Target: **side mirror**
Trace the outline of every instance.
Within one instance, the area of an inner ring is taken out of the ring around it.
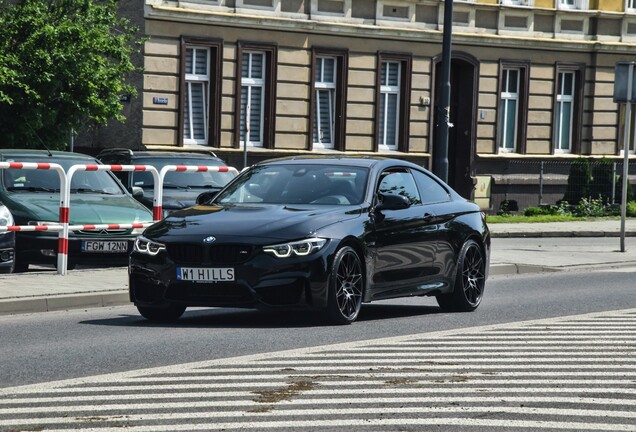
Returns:
[[[198,195],[196,199],[196,203],[197,205],[201,205],[209,203],[218,193],[219,192],[214,191],[210,191],[208,192],[204,192]]]
[[[144,197],[144,189],[138,186],[132,186],[131,195],[132,193],[133,198],[139,199]]]
[[[378,193],[379,204],[374,208],[378,211],[385,210],[397,210],[406,209],[411,206],[410,200],[406,196],[394,194],[388,194]]]

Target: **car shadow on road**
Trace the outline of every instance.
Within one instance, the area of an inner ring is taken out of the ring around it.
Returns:
[[[111,318],[80,321],[81,324],[109,326],[139,327],[182,328],[298,328],[334,326],[328,320],[325,314],[319,311],[303,310],[288,310],[270,311],[251,309],[219,308],[198,308],[189,310],[177,321],[164,323],[148,321],[139,315],[133,314],[118,315]],[[393,319],[405,318],[441,313],[440,309],[436,306],[420,305],[394,304],[369,304],[363,306],[357,321],[353,324]]]

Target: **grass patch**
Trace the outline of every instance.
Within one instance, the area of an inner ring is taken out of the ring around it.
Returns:
[[[487,215],[487,223],[491,224],[498,223],[536,223],[559,222],[578,221],[593,220],[599,218],[592,218],[569,215],[537,215],[533,216],[515,215]]]

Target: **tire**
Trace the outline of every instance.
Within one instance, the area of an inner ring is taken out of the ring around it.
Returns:
[[[187,307],[173,304],[169,304],[164,306],[151,307],[141,306],[137,306],[138,311],[142,316],[150,321],[159,322],[168,322],[175,321],[181,317]]]
[[[444,310],[462,312],[474,311],[478,307],[482,300],[485,286],[485,263],[483,251],[477,242],[473,240],[468,240],[463,244],[459,255],[454,286],[452,293],[435,296],[440,307]]]
[[[348,246],[344,246],[336,252],[330,272],[328,287],[328,314],[331,322],[335,324],[350,324],[357,319],[361,306],[365,283],[361,261],[358,255],[354,249]]]
[[[14,257],[14,265],[12,271],[12,273],[22,273],[27,272],[29,267],[29,263],[17,258],[18,257]]]

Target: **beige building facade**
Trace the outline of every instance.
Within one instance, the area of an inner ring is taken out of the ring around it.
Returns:
[[[144,0],[143,24],[146,36],[140,94],[128,109],[140,112],[140,118],[127,126],[142,131],[128,140],[102,137],[92,147],[209,148],[240,169],[246,148],[248,163],[272,157],[309,153],[377,154],[410,160],[434,170],[436,127],[440,111],[442,39],[444,2],[423,0]],[[622,148],[621,106],[613,101],[615,64],[620,61],[636,61],[636,0],[485,0],[454,2],[452,52],[448,182],[464,196],[475,199],[476,179],[485,176],[492,179],[492,198],[486,206],[495,211],[500,200],[512,198],[531,204],[535,198],[525,199],[523,185],[533,173],[510,175],[510,165],[535,167],[537,162],[569,161],[584,156],[620,159]]]

